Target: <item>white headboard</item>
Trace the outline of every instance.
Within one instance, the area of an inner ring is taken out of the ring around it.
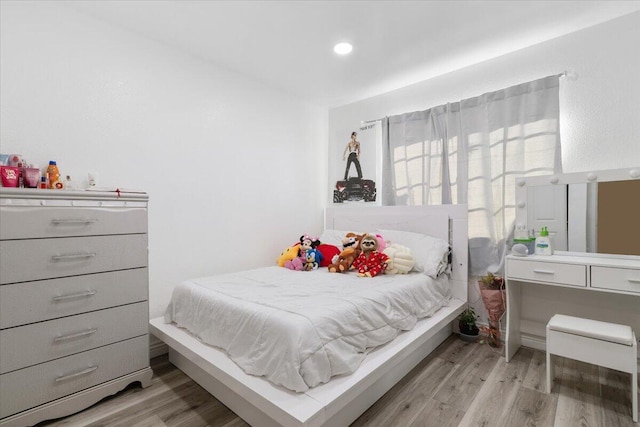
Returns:
[[[417,232],[448,240],[452,248],[452,296],[466,302],[468,298],[467,290],[468,284],[468,220],[467,205],[434,205],[432,206],[344,206],[327,208],[325,212],[325,228],[341,230],[365,230],[374,231],[382,228]]]

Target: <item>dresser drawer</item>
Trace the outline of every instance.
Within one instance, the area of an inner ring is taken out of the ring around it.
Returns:
[[[583,265],[564,264],[556,263],[519,260],[508,259],[508,278],[568,285],[586,287],[586,272],[587,267]]]
[[[640,294],[640,269],[591,266],[591,285],[593,288],[597,288],[617,290],[629,292],[635,292]]]
[[[0,251],[2,255],[0,259],[0,284],[20,282],[53,278],[147,266],[147,234],[133,234],[129,235],[100,236],[42,239],[0,241]]]
[[[88,351],[8,373],[0,376],[0,419],[30,408],[139,370],[149,366],[149,357],[148,336],[146,335]]]
[[[58,358],[81,352],[148,333],[148,323],[149,319],[147,302],[141,302],[53,320],[14,328],[5,329],[0,331],[0,374],[5,373]]]
[[[135,302],[146,301],[148,297],[148,269],[144,268],[134,269],[95,274],[6,285],[0,286],[0,329],[58,318]]]
[[[147,233],[147,210],[143,208],[110,208],[88,207],[49,207],[27,206],[1,206],[0,211],[2,218],[0,225],[0,240],[34,238],[85,236],[90,235]]]

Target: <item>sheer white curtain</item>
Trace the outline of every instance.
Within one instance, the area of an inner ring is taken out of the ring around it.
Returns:
[[[469,211],[469,226],[470,274],[474,276],[502,272],[507,240],[513,232],[515,217],[515,177],[561,172],[559,120],[559,75],[545,78],[422,111],[393,116],[383,120],[383,203],[393,205],[467,203]]]

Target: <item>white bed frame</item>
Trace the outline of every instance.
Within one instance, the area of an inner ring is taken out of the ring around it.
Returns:
[[[260,377],[245,374],[224,352],[202,343],[184,330],[157,318],[150,321],[151,333],[169,345],[169,360],[252,426],[310,426],[348,426],[451,334],[453,322],[467,304],[468,235],[466,205],[444,205],[440,206],[387,206],[383,207],[349,206],[326,209],[325,227],[329,229],[360,231],[374,231],[378,228],[419,232],[450,240],[453,249],[452,300],[449,306],[441,309],[432,317],[420,320],[414,329],[402,333],[391,342],[372,351],[358,369],[351,375],[339,376],[304,393],[297,393],[275,385]]]

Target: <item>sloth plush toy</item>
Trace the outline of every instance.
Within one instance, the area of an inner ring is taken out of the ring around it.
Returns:
[[[375,235],[368,234],[360,242],[361,252],[354,262],[353,267],[358,270],[358,275],[362,277],[374,277],[386,270],[389,257],[385,254],[378,251],[379,243]]]

